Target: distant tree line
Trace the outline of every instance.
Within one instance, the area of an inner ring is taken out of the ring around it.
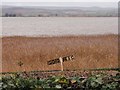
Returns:
[[[6,13],[1,16],[3,17],[115,17],[119,15],[116,13],[84,13],[80,14],[82,13],[76,14],[71,14],[73,13],[65,14],[60,14],[62,13],[58,14],[53,13],[55,14],[53,14],[49,13],[51,14],[46,13],[48,14],[42,14],[28,15],[16,14],[12,13],[14,14],[8,13]]]
[[[12,13],[8,14],[10,13],[5,13],[5,14],[1,16],[3,17],[22,17],[24,15],[18,14],[10,14]]]
[[[11,14],[6,13],[6,14],[2,16],[4,17],[16,17],[16,14]]]

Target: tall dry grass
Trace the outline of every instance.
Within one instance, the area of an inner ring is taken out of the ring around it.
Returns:
[[[14,71],[24,70],[28,71],[41,70],[56,70],[60,69],[60,64],[51,65],[49,66],[47,65],[47,61],[63,56],[74,55],[75,57],[76,58],[72,61],[64,62],[64,69],[77,69],[96,68],[107,68],[118,67],[118,36],[116,35],[98,35],[94,36],[71,36],[51,37],[21,37],[17,36],[11,37],[3,37],[2,40],[2,70],[3,72]],[[23,62],[23,65],[20,67],[18,64],[19,61]]]

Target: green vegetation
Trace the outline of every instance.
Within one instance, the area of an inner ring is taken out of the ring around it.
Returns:
[[[37,77],[35,78],[27,76],[29,77],[27,77],[23,76],[19,73],[16,74],[4,75],[3,74],[1,78],[0,79],[0,88],[3,90],[33,90],[48,90],[46,89],[51,90],[120,90],[120,73],[118,73],[115,75],[111,75],[100,73],[102,74],[95,74],[85,77],[84,76],[82,77],[74,76],[76,77],[67,77],[60,75],[62,76],[53,76],[46,78],[42,78],[44,79]]]

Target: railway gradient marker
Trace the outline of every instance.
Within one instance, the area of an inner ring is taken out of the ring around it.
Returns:
[[[61,67],[61,71],[65,70],[64,69],[63,66],[63,62],[67,61],[71,61],[75,58],[74,57],[73,55],[69,55],[71,56],[59,57],[59,58],[48,61],[47,62],[48,65],[52,65],[55,64],[60,63]]]

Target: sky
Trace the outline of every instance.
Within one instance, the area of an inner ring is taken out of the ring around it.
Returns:
[[[6,5],[21,6],[69,6],[67,7],[72,6],[88,7],[118,7],[117,4],[118,6],[118,1],[120,0],[2,0],[2,5]]]
[[[118,2],[120,0],[2,0],[2,2]]]

